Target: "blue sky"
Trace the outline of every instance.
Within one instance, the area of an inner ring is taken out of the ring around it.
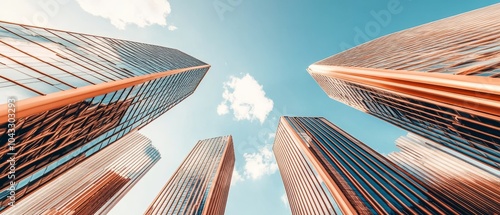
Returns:
[[[141,131],[153,141],[162,154],[162,159],[129,193],[113,210],[110,214],[142,214],[146,208],[195,144],[197,140],[229,134],[233,135],[236,157],[236,171],[242,177],[231,187],[226,209],[228,215],[290,214],[289,207],[282,200],[285,191],[270,150],[279,115],[304,116],[323,116],[383,154],[396,150],[394,140],[405,132],[377,119],[328,98],[306,71],[310,64],[339,52],[345,48],[394,32],[492,4],[498,1],[438,1],[384,0],[365,2],[358,0],[305,1],[196,0],[186,1],[147,0],[95,1],[91,4],[86,0],[71,1],[67,0],[2,0],[0,11],[0,20],[37,25],[59,29],[130,40],[176,48],[212,65],[207,75],[193,95]],[[226,112],[222,106],[224,92],[228,99]],[[390,14],[379,19],[372,14]],[[250,106],[256,111],[247,111]]]

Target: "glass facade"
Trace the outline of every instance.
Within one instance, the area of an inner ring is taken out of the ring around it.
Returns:
[[[8,129],[7,116],[7,104],[0,104],[0,142],[6,144],[0,150],[2,154],[0,161],[0,200],[4,206],[11,201],[8,197],[13,180],[7,176],[11,173],[8,153],[16,153],[15,177],[16,201],[31,192],[81,161],[118,140],[132,131],[140,129],[173,107],[192,94],[208,70],[210,66],[178,50],[153,45],[63,31],[0,22],[0,98],[16,97],[15,142],[14,147],[10,147],[7,143],[12,134]]]
[[[500,4],[495,4],[490,6],[429,23],[384,36],[317,62],[318,65],[332,65],[346,67],[357,67],[387,69],[407,71],[416,71],[426,73],[437,73],[498,78],[500,74],[500,66],[496,57],[500,50],[500,42],[497,38],[500,27],[498,11]]]
[[[475,214],[494,214],[500,210],[500,170],[486,167],[480,168],[481,163],[476,161],[469,161],[458,153],[449,152],[447,153],[442,150],[450,150],[432,141],[413,134],[408,134],[408,136],[399,138],[396,143],[401,152],[394,152],[388,155],[388,159],[392,161],[425,183],[433,187],[439,194],[460,204],[467,208]],[[487,169],[488,171],[482,170]]]
[[[423,184],[399,167],[361,142],[323,118],[311,117],[281,117],[273,148],[293,214],[442,214],[465,213],[470,212],[459,205],[452,205],[437,196],[434,190]],[[312,173],[311,168],[317,172],[322,182]],[[318,188],[323,182],[328,190]],[[328,202],[328,195],[332,196],[335,202]]]
[[[224,136],[199,141],[157,196],[151,204],[145,214],[174,214],[179,215],[183,214],[210,215],[220,215],[224,214],[228,194],[235,160],[234,152],[234,148],[231,136]]]
[[[365,112],[452,149],[495,168],[500,168],[500,82],[500,60],[496,57],[500,52],[500,42],[496,39],[500,29],[500,16],[498,12],[500,3],[488,7],[391,34],[377,39],[320,61],[310,66],[308,71],[321,87],[331,98]]]
[[[132,187],[136,183],[140,180],[145,173],[149,171],[160,158],[158,150],[153,147],[150,140],[136,132],[132,132],[121,139],[109,147],[100,151],[90,158],[85,160],[66,172],[56,179],[46,184],[41,188],[25,198],[18,204],[11,208],[7,208],[5,212],[9,214],[52,214],[56,212],[64,214],[106,214]]]
[[[277,130],[273,147],[274,152],[283,183],[285,184],[286,193],[292,214],[342,214],[338,207],[337,203],[333,199],[333,195],[328,189],[319,175],[320,169],[316,170],[311,161],[299,145],[294,142],[298,137],[288,130],[282,118]],[[295,133],[307,140],[306,144],[311,141],[303,130]]]

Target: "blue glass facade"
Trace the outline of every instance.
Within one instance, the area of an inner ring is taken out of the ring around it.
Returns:
[[[306,156],[308,160],[309,168],[314,168],[320,174],[322,181],[326,182],[329,193],[334,196],[335,202],[341,209],[341,213],[376,214],[436,214],[443,213],[447,214],[468,211],[457,205],[450,206],[449,202],[435,195],[434,191],[417,180],[405,171],[361,142],[323,118],[309,117],[282,117],[274,145],[274,149],[291,206],[293,214],[313,214],[314,211],[307,209],[301,209],[299,204],[314,204],[311,197],[305,198],[305,200],[299,201],[301,195],[288,193],[301,184],[288,183],[289,178],[305,167],[298,168],[291,175],[287,175],[287,170],[282,168],[288,160],[305,159],[298,156],[285,155],[283,151],[286,145],[297,145],[302,154]],[[295,138],[282,139],[278,137],[287,134]],[[307,185],[306,178],[314,176],[305,174],[303,186]]]

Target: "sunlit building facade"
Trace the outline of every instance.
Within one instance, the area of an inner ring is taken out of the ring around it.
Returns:
[[[208,70],[210,66],[178,50],[142,43],[43,28],[0,22],[0,121],[0,143],[4,144],[0,151],[0,207],[15,203],[25,195],[31,192],[73,166],[134,130],[140,129],[192,94]]]
[[[407,172],[389,160],[325,119],[317,117],[281,117],[277,131],[273,149],[279,169],[285,188],[292,214],[452,214],[468,214],[470,211],[443,198]]]
[[[119,140],[115,143],[98,152],[93,156],[78,164],[55,179],[47,183],[41,188],[26,197],[14,207],[6,209],[6,214],[107,214],[118,202],[153,166],[161,158],[158,150],[153,147],[150,140],[137,132],[132,132]]]
[[[395,142],[401,151],[392,153],[387,156],[389,160],[394,162],[426,184],[433,187],[440,195],[453,200],[467,208],[475,214],[494,214],[500,211],[500,170],[495,168],[487,167],[479,168],[478,165],[485,165],[480,162],[464,157],[448,148],[434,142],[413,134],[409,134],[405,137],[400,138]]]
[[[150,215],[165,214],[188,215],[223,215],[225,211],[226,203],[229,191],[235,160],[233,141],[231,136],[222,136],[198,141],[194,148],[159,193],[144,214]]]
[[[333,99],[375,116],[411,132],[427,138],[495,168],[500,168],[500,57],[500,42],[498,38],[500,31],[500,3],[491,6],[391,34],[374,40],[315,63],[308,68],[310,74],[327,94]]]

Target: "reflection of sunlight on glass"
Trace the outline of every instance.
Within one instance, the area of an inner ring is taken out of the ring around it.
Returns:
[[[10,97],[14,97],[18,100],[26,99],[32,97],[39,95],[19,86],[12,85],[5,87],[6,80],[1,78],[0,79],[0,103],[6,103],[7,99]]]
[[[57,62],[56,59],[62,59],[55,53],[42,47],[29,42],[27,42],[12,38],[1,38],[3,42],[14,46],[24,52],[29,53],[47,62]],[[56,50],[60,48],[58,45],[51,43],[44,42],[39,44],[53,50]],[[16,54],[18,57],[21,53],[12,49],[7,49],[5,53],[9,56],[12,56],[8,54]],[[28,63],[39,62],[38,60],[31,58],[21,58],[24,59],[28,60],[20,63]]]
[[[0,40],[9,45],[0,44],[0,48],[4,51],[2,52],[12,60],[0,56],[0,61],[3,65],[0,68],[0,75],[6,78],[17,82],[31,88],[46,94],[69,89],[75,87],[87,86],[96,82],[95,79],[91,82],[75,77],[68,73],[85,73],[85,71],[79,70],[67,64],[67,59],[61,56],[65,55],[65,47],[57,43],[53,43],[35,36],[38,35],[30,30],[31,34],[22,35],[39,44],[37,44],[13,37],[1,37]],[[37,72],[27,67],[36,68]],[[32,57],[24,53],[29,53]],[[62,83],[57,80],[62,80]]]

